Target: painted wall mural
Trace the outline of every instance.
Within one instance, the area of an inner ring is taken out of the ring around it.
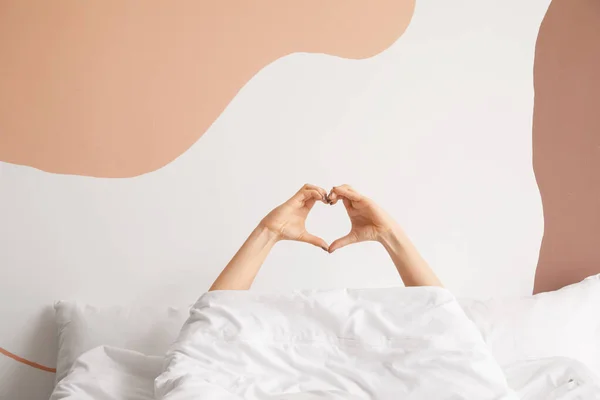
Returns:
[[[536,176],[542,197],[544,211],[545,227],[535,282],[535,292],[550,291],[575,282],[600,271],[600,42],[600,2],[593,0],[554,0],[551,5],[541,26],[537,44],[534,75],[535,79],[535,104],[533,138],[533,157]]]
[[[189,148],[205,132],[244,84],[263,67],[281,57],[296,52],[324,53],[346,58],[360,59],[373,56],[391,45],[406,29],[413,14],[414,0],[382,0],[376,6],[360,0],[306,1],[284,2],[276,0],[203,2],[182,0],[166,2],[160,0],[119,2],[66,0],[48,2],[36,0],[4,0],[1,5],[0,22],[0,53],[3,57],[0,72],[0,160],[34,167],[50,172],[101,177],[131,177],[155,170],[169,163]]]
[[[59,299],[73,299],[101,306],[133,303],[184,306],[209,284],[265,210],[307,181],[325,186],[348,181],[377,200],[401,222],[448,287],[460,296],[523,295],[553,289],[600,271],[600,256],[593,246],[600,242],[600,119],[600,53],[600,7],[595,0],[554,0],[546,15],[550,0],[487,2],[460,0],[441,2],[385,0],[375,4],[354,0],[280,2],[275,0],[210,2],[34,0],[1,0],[0,4],[0,270],[11,279],[0,280],[3,304],[16,305],[0,309],[0,346],[0,398],[46,398],[52,384],[57,347],[50,304]],[[282,243],[268,259],[254,287],[259,290],[397,285],[397,277],[386,256],[368,245],[353,247],[330,258]],[[311,229],[325,237],[338,237],[346,217],[315,208]]]
[[[0,354],[9,358],[17,362],[35,369],[46,372],[52,373],[56,373],[56,368],[45,366],[30,360],[24,358],[12,353],[1,347],[0,348]]]

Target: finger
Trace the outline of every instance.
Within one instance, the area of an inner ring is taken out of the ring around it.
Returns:
[[[328,197],[329,201],[329,204],[332,205],[336,204],[342,197],[333,189],[337,188],[335,187],[331,189],[331,190],[327,197]]]
[[[333,192],[333,189],[328,195],[327,197],[329,201],[329,204],[332,205],[336,204],[339,199],[339,198],[336,193]]]
[[[337,199],[340,197],[344,197],[352,201],[360,201],[362,198],[362,196],[347,185],[343,185],[341,186],[337,186],[332,188],[330,195],[330,199],[335,198],[333,199]]]
[[[346,246],[357,242],[357,238],[352,232],[347,235],[334,241],[329,247],[329,253],[333,253],[336,250]]]
[[[298,199],[304,203],[308,200],[318,200],[324,203],[328,202],[327,198],[327,194],[324,189],[318,190],[321,188],[313,188],[303,187],[293,198]]]
[[[305,232],[298,240],[302,242],[308,243],[321,248],[326,251],[328,251],[329,247],[329,245],[321,238],[317,236],[311,234],[307,232]]]
[[[339,196],[344,197],[352,201],[359,201],[364,197],[361,195],[348,185],[341,185],[343,186],[334,187],[332,190]]]
[[[324,189],[318,186],[306,183],[303,187],[302,187],[300,191],[307,190],[317,190],[321,195],[324,201],[327,202],[327,191]]]
[[[324,203],[327,203],[326,196],[324,197],[319,191],[312,189],[308,189],[302,192],[302,199],[304,204],[309,206],[312,207],[316,201],[320,201]]]
[[[314,189],[302,189],[292,197],[291,201],[295,202],[301,206],[308,205],[311,207],[313,206],[315,201],[321,201],[325,202],[325,200],[320,192]]]

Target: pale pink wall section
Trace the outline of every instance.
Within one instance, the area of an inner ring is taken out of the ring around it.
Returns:
[[[391,45],[406,29],[414,12],[414,0],[380,0],[373,2],[358,0],[254,0],[192,1],[134,0],[3,0],[0,5],[0,161],[31,166],[50,172],[105,177],[130,177],[158,169],[182,154],[205,132],[245,83],[263,67],[280,57],[295,52],[317,52],[357,59],[375,55]]]
[[[600,0],[553,0],[541,27],[536,50],[535,69],[535,104],[533,137],[534,167],[543,202],[545,229],[535,281],[535,292],[550,291],[580,280],[590,275],[600,273]]]

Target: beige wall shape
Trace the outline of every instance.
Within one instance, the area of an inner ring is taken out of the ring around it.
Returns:
[[[541,27],[537,43],[534,75],[535,79],[535,104],[533,137],[534,167],[543,202],[545,229],[535,280],[535,292],[550,291],[600,272],[600,2],[596,0],[553,0]]]
[[[415,0],[382,0],[375,2],[356,0],[259,0],[255,1],[235,0],[218,1],[108,0],[3,0],[0,5],[0,161],[31,166],[50,172],[105,177],[131,177],[161,168],[187,150],[208,128],[247,81],[263,67],[280,57],[295,52],[316,52],[356,59],[372,56],[387,48],[404,32],[413,14]]]

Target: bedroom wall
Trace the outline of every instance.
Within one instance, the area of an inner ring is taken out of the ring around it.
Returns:
[[[540,167],[541,151],[532,148],[535,43],[549,0],[490,2],[455,0],[448,2],[381,1],[375,6],[356,1],[282,3],[273,1],[208,5],[204,2],[136,2],[5,0],[0,5],[0,265],[4,280],[0,280],[0,349],[23,360],[0,356],[0,398],[45,398],[52,385],[56,353],[51,306],[56,299],[74,299],[98,305],[137,303],[180,306],[192,303],[210,284],[261,217],[307,182],[327,187],[348,182],[377,201],[398,219],[448,287],[459,296],[524,295],[532,292],[546,215],[535,178],[552,177]],[[391,263],[377,244],[359,244],[330,255],[306,245],[280,242],[269,257],[255,282],[255,290],[393,286],[401,283]],[[329,242],[345,233],[349,225],[342,208],[315,206],[307,225]],[[534,146],[554,141],[534,130]],[[540,102],[535,103],[536,130],[545,111]],[[544,206],[561,193],[547,195],[540,181]],[[577,0],[580,6],[595,7],[590,1]],[[535,71],[541,70],[538,48]]]

